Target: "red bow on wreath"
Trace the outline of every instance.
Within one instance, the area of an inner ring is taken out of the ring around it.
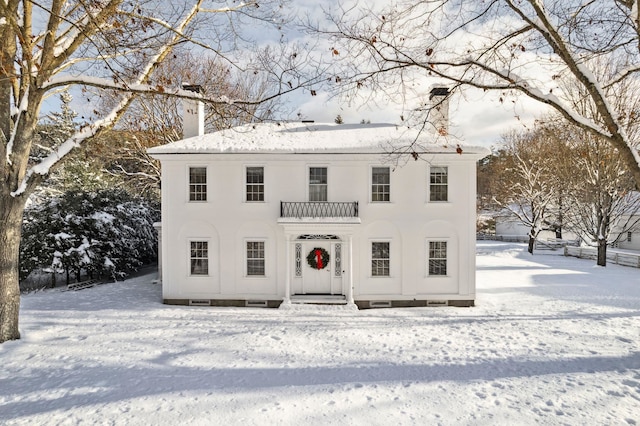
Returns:
[[[322,252],[320,249],[316,249],[315,252],[316,257],[317,269],[322,269],[323,267],[322,256]]]
[[[330,257],[328,251],[320,247],[314,247],[308,254],[306,258],[307,262],[310,267],[314,269],[319,270],[323,269],[329,266],[330,261]]]

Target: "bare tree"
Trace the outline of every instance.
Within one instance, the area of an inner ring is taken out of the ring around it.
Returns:
[[[348,96],[367,96],[374,91],[385,90],[387,95],[406,100],[424,90],[425,82],[429,77],[449,81],[453,86],[472,87],[500,92],[501,100],[520,94],[552,107],[568,122],[609,143],[640,186],[640,158],[633,139],[624,128],[628,116],[626,106],[615,103],[618,87],[638,78],[640,68],[640,0],[613,0],[582,2],[551,0],[499,0],[483,1],[443,0],[400,1],[379,9],[340,9],[329,14],[332,26],[314,29],[333,38],[332,60],[340,65],[334,79]],[[585,90],[583,100],[595,114],[586,114],[570,102],[556,82],[561,78],[569,79]],[[613,73],[596,75],[595,70],[600,60],[612,64]]]
[[[221,0],[219,8],[205,6],[213,3],[200,0],[171,3],[143,0],[136,2],[117,0],[90,1],[52,0],[40,3],[29,0],[5,0],[0,2],[0,100],[0,111],[0,342],[19,338],[18,318],[19,312],[18,260],[22,217],[27,198],[73,149],[114,125],[140,93],[157,92],[166,96],[198,98],[210,104],[234,104],[257,105],[302,86],[306,83],[297,68],[305,55],[274,49],[255,66],[247,62],[247,72],[265,73],[272,84],[270,92],[259,99],[231,99],[227,97],[206,96],[167,87],[160,81],[153,81],[153,72],[166,58],[177,44],[188,42],[200,49],[225,56],[241,39],[236,26],[238,22],[252,20],[256,27],[269,24],[280,25],[281,2],[266,0],[260,4],[250,1],[231,6]],[[117,100],[109,111],[102,114],[86,114],[83,126],[41,158],[32,156],[39,113],[46,98],[69,86],[89,87],[120,92]]]
[[[520,133],[512,132],[504,136],[504,153],[505,157],[502,163],[504,167],[499,178],[497,194],[495,198],[496,203],[509,211],[523,224],[529,228],[528,252],[533,253],[535,242],[539,234],[545,227],[549,220],[555,196],[553,185],[554,163],[554,156],[550,156],[552,149],[543,133],[530,131]]]
[[[633,219],[640,208],[637,197],[633,191],[638,186],[633,178],[626,172],[627,168],[618,151],[604,138],[580,128],[557,125],[553,127],[556,138],[561,139],[570,150],[567,163],[564,168],[563,180],[568,187],[567,195],[572,204],[567,220],[574,231],[582,236],[584,241],[596,246],[598,250],[597,261],[598,266],[606,266],[606,253],[608,245],[615,243],[621,235],[631,229],[637,220]],[[640,86],[635,79],[626,79],[615,86],[615,93],[610,93],[612,88],[604,89],[614,109],[621,112],[618,118],[622,131],[629,137],[631,146],[637,151],[640,126]],[[561,86],[573,108],[585,117],[599,117],[600,111],[589,100],[587,88],[570,79],[561,79]],[[593,72],[600,80],[607,80],[616,74],[616,65],[601,58],[592,60]]]
[[[149,148],[177,140],[182,137],[182,103],[179,98],[150,93],[139,95],[119,121],[115,129],[91,144],[88,151],[98,155],[89,155],[95,160],[97,167],[116,177],[121,178],[125,186],[144,194],[159,197],[160,168],[159,162],[151,158],[145,151]],[[269,92],[269,81],[265,75],[250,73],[250,77],[216,58],[202,55],[196,56],[183,49],[174,49],[173,54],[154,71],[154,81],[162,82],[167,88],[177,89],[186,84],[197,83],[206,96],[219,98],[225,96],[230,99],[263,99]],[[205,110],[205,129],[209,132],[231,127],[241,124],[272,119],[281,108],[281,104],[277,98],[260,104],[228,103],[207,104]],[[117,100],[115,93],[102,96],[98,111],[108,111]]]
[[[618,240],[621,235],[632,229],[638,220],[637,214],[640,210],[640,201],[633,190],[634,182],[628,174],[614,149],[607,142],[584,131],[574,130],[574,136],[566,141],[572,148],[572,169],[579,171],[581,179],[573,180],[573,185],[569,193],[573,202],[567,218],[572,229],[583,236],[583,240],[597,247],[597,265],[606,266],[607,247]]]

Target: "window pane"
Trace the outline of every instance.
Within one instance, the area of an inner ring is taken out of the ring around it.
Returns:
[[[264,167],[246,167],[246,201],[264,201]]]
[[[390,268],[389,249],[390,245],[389,242],[372,242],[372,256],[371,272],[372,276],[390,276]]]
[[[263,167],[247,167],[246,172],[247,170],[247,183],[264,183],[264,171]]]
[[[208,260],[206,259],[191,259],[191,275],[208,275]]]
[[[428,259],[429,267],[429,275],[447,275],[447,241],[430,241],[429,244],[429,261]]]
[[[373,242],[372,245],[372,258],[381,259],[388,259],[389,257],[389,243],[387,242]]]
[[[372,276],[389,276],[389,264],[388,260],[372,260]]]
[[[430,167],[430,201],[448,201],[448,167]]]
[[[311,185],[309,189],[309,201],[327,201],[327,188],[326,186],[316,185]]]
[[[264,241],[248,241],[247,244],[247,275],[257,276],[265,276],[265,245]]]
[[[206,177],[207,179],[206,169],[205,167],[191,167],[189,170],[189,201],[206,201],[207,186]]]
[[[190,267],[191,275],[208,275],[208,242],[204,241],[192,241],[190,244]]]
[[[390,171],[388,167],[372,167],[372,182],[375,184],[390,184]]]
[[[308,170],[310,170],[310,178],[309,180],[310,184],[327,184],[327,167],[312,167]]]
[[[371,196],[373,202],[390,201],[390,169],[387,167],[373,167],[372,170],[372,198]]]
[[[327,201],[327,167],[310,167],[309,170],[309,201]]]
[[[258,259],[248,259],[247,268],[247,274],[250,275],[254,276],[256,275],[263,276],[265,275],[265,271],[264,260]]]

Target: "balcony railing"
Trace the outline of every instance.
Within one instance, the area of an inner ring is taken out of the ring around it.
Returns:
[[[303,218],[315,218],[338,217],[342,218],[347,217],[358,217],[358,201],[354,202],[281,202],[280,217]]]

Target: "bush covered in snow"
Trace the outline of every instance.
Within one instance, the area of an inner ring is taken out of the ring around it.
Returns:
[[[29,206],[24,215],[20,266],[21,278],[25,278],[33,271],[39,269],[52,275],[52,285],[55,285],[55,274],[65,273],[67,284],[72,273],[78,281],[83,275],[93,278],[105,277],[122,278],[143,264],[155,261],[157,254],[157,236],[152,224],[160,219],[158,206],[121,190],[101,190],[96,192],[70,191],[46,201]]]

